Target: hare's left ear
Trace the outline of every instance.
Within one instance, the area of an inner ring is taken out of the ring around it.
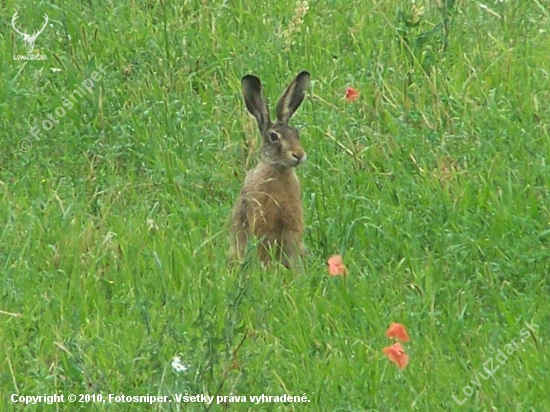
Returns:
[[[247,109],[256,119],[260,132],[264,132],[270,127],[270,118],[268,105],[263,95],[263,87],[259,78],[252,75],[247,75],[242,78],[243,96]]]
[[[280,98],[276,106],[276,116],[279,121],[287,125],[290,119],[302,103],[305,97],[305,93],[309,85],[310,75],[308,71],[302,71],[290,84]]]

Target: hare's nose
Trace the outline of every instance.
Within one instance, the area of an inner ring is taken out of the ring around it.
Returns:
[[[302,151],[298,152],[293,152],[292,155],[296,160],[298,164],[305,162],[306,158],[306,153]]]

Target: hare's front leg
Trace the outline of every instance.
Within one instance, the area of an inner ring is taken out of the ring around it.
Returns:
[[[289,235],[283,244],[282,253],[282,262],[285,267],[291,270],[296,270],[299,266],[299,260],[304,258],[306,253],[306,249],[303,243],[293,235]]]

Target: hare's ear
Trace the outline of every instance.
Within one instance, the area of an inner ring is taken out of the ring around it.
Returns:
[[[276,115],[278,120],[286,125],[290,119],[304,100],[306,91],[309,85],[310,75],[308,71],[302,71],[290,84],[278,101],[276,108]]]
[[[256,119],[260,131],[264,131],[269,127],[270,121],[269,109],[267,104],[263,95],[263,88],[260,80],[258,77],[251,75],[245,75],[242,79],[243,96],[247,109]]]

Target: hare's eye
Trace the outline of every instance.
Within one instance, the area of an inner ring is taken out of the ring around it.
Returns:
[[[269,137],[271,142],[275,142],[279,140],[279,136],[278,134],[274,132],[270,132],[269,135]]]

